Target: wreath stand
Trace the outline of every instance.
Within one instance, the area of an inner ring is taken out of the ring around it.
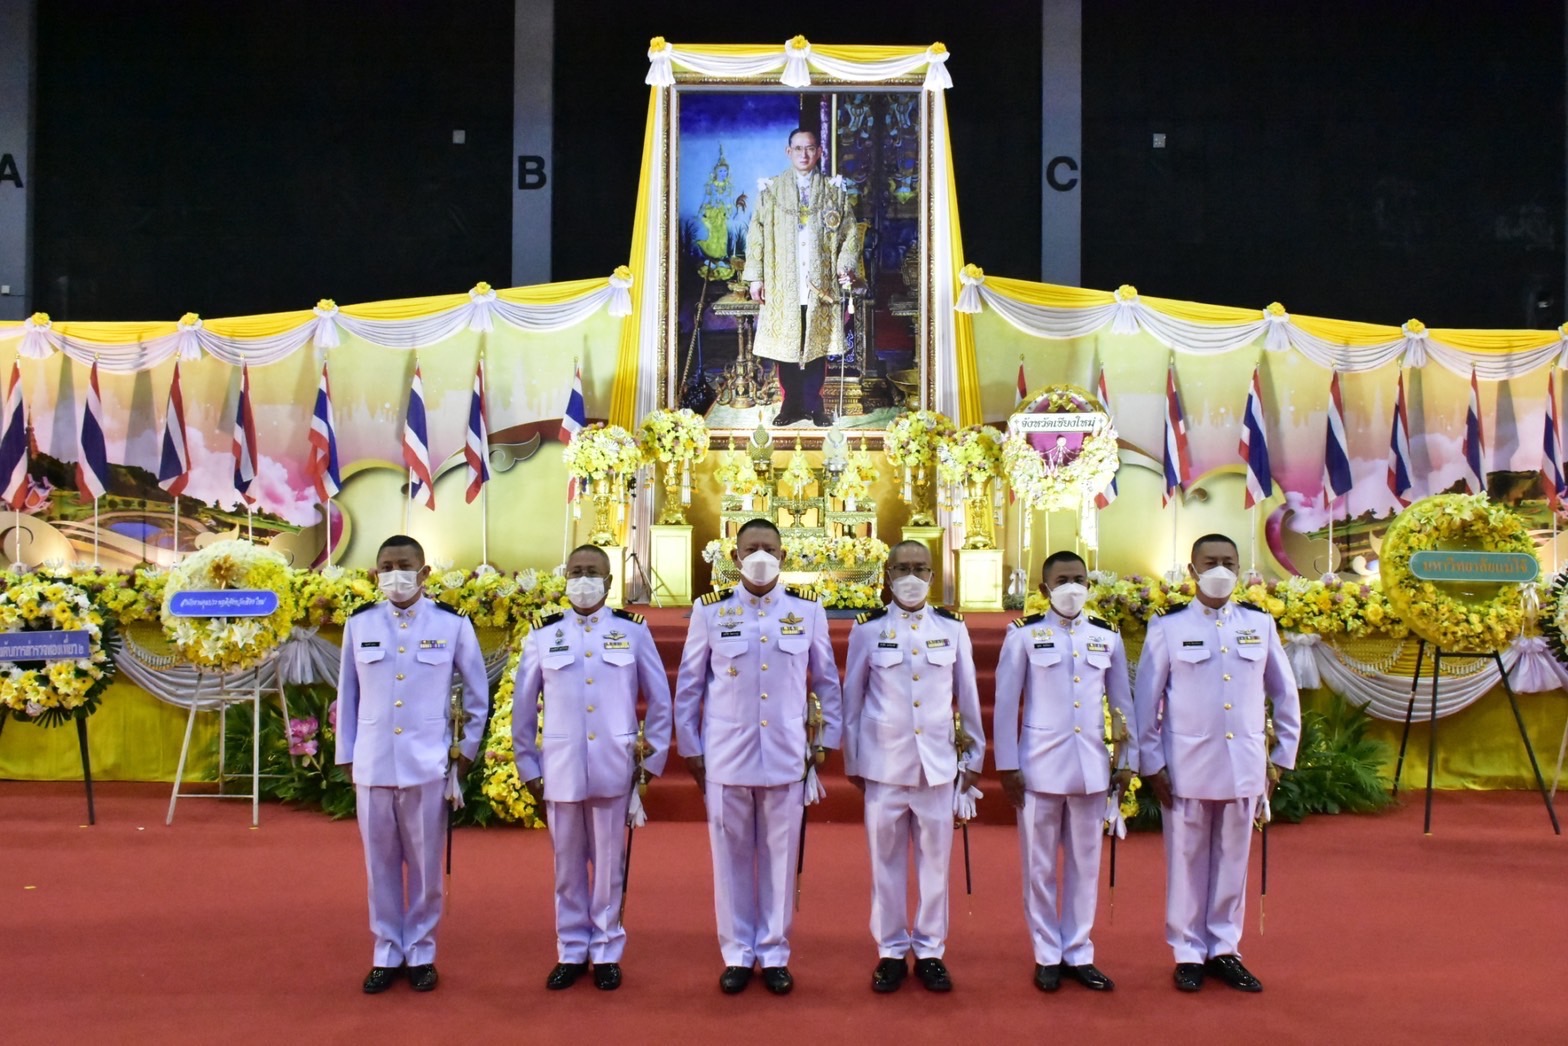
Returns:
[[[96,825],[90,758],[88,746],[86,718],[75,715],[75,722],[88,811],[88,825]],[[0,734],[3,734],[4,726],[9,719],[11,710],[5,707],[0,707]]]
[[[230,686],[226,674],[211,675],[200,672],[191,698],[184,737],[173,784],[165,825],[172,825],[179,798],[250,799],[252,804],[252,828],[259,827],[261,736],[261,707],[266,695],[276,695],[281,707],[285,724],[289,721],[287,699],[277,670],[275,651],[253,668],[249,686]],[[215,709],[219,712],[217,792],[181,792],[197,711]],[[226,716],[229,705],[252,703],[252,732],[250,787],[249,793],[225,793],[224,782],[245,776],[226,773]],[[203,696],[202,687],[211,678],[216,686],[211,693]],[[263,677],[270,670],[273,682],[271,686],[263,686]]]
[[[1432,681],[1429,720],[1429,741],[1423,834],[1431,836],[1432,803],[1437,737],[1437,705],[1441,660],[1445,657],[1463,659],[1490,659],[1495,663],[1506,693],[1554,832],[1560,836],[1562,832],[1556,812],[1527,733],[1517,700],[1499,653],[1495,651],[1485,653],[1446,651],[1434,645],[1432,649]],[[1423,638],[1418,644],[1417,656],[1393,783],[1393,793],[1397,798],[1427,643]]]

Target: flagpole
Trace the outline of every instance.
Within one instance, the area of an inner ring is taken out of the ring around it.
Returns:
[[[247,506],[247,539],[250,543],[254,544],[253,507],[247,498],[246,508]]]
[[[99,548],[99,497],[94,497],[93,530],[93,540],[94,566],[97,567],[100,561]]]
[[[13,505],[13,537],[15,553],[12,559],[12,569],[19,573],[23,567],[20,551],[20,509]]]
[[[178,563],[180,556],[180,497],[176,492],[173,496],[174,517],[173,546],[174,562]]]
[[[1334,572],[1334,557],[1333,534],[1334,513],[1333,509],[1334,499],[1328,499],[1328,526],[1327,535],[1328,551],[1325,570],[1325,576]]]
[[[327,551],[324,566],[331,566],[334,551],[333,538],[333,528],[331,519],[333,500],[329,495],[324,506],[325,513],[326,541]]]
[[[488,564],[488,482],[483,482],[480,489],[481,511],[481,563]],[[484,454],[486,466],[488,466],[488,420],[485,416],[486,406],[482,399],[480,407],[485,439],[480,451]],[[482,346],[478,364],[481,391],[485,388],[484,375],[484,354]]]

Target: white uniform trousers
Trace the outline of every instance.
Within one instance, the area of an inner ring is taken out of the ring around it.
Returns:
[[[803,783],[766,787],[720,785],[710,780],[706,786],[706,807],[713,862],[717,930],[725,966],[786,966],[791,956],[788,935],[792,921],[794,877],[799,849],[799,834],[803,813]]]
[[[364,846],[367,870],[370,925],[375,938],[372,965],[387,967],[433,964],[436,950],[435,933],[442,911],[442,859],[448,806],[443,798],[444,779],[407,787],[356,786],[357,819]]]
[[[1037,964],[1051,966],[1064,962],[1074,966],[1093,963],[1094,951],[1090,935],[1096,912],[1098,882],[1106,805],[1106,794],[1064,795],[1026,791],[1023,809],[1018,814],[1025,914]],[[1062,853],[1062,892],[1058,914],[1057,850]]]
[[[559,961],[565,963],[619,963],[625,947],[625,933],[618,919],[622,888],[626,819],[630,796],[609,798],[591,798],[578,802],[547,802],[547,821],[554,851],[555,903]]]
[[[866,780],[864,815],[871,857],[872,891],[870,928],[881,958],[904,959],[912,949],[917,959],[943,957],[949,922],[948,883],[954,828],[954,782],[936,785],[905,786]],[[918,899],[913,932],[909,929],[907,884],[912,851],[918,887]]]
[[[1258,802],[1255,798],[1232,800],[1209,800],[1173,797],[1173,806],[1162,810],[1167,877],[1166,938],[1178,963],[1200,963],[1217,955],[1237,954],[1243,925],[1250,844]]]

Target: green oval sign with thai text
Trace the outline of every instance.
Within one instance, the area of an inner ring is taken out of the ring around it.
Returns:
[[[1535,580],[1539,574],[1539,562],[1534,555],[1515,552],[1446,551],[1418,551],[1410,556],[1410,573],[1418,579],[1437,582],[1524,583]]]

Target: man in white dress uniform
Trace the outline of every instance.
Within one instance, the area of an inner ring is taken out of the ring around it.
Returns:
[[[1180,991],[1199,991],[1207,973],[1242,991],[1257,992],[1263,986],[1239,961],[1248,863],[1253,823],[1274,787],[1270,767],[1293,768],[1300,734],[1300,707],[1295,681],[1271,616],[1260,609],[1232,601],[1239,560],[1235,543],[1225,535],[1210,534],[1193,543],[1189,568],[1199,587],[1195,601],[1151,620],[1138,668],[1135,715],[1141,772],[1161,805],[1167,868],[1166,935],[1176,961],[1174,980]],[[1272,703],[1273,745],[1268,745],[1269,699]]]
[[[850,634],[844,689],[844,761],[849,780],[866,795],[864,812],[872,869],[871,929],[880,957],[871,979],[874,992],[895,992],[908,974],[907,955],[914,953],[916,975],[928,990],[946,993],[953,986],[943,959],[949,922],[948,888],[956,793],[967,793],[980,774],[985,745],[970,637],[960,615],[926,603],[932,576],[930,549],[919,541],[904,541],[891,548],[885,567],[893,602],[859,617]],[[918,905],[912,931],[908,919],[908,868],[912,851],[918,887]],[[955,709],[969,744],[961,757],[956,749]]]
[[[384,992],[405,969],[415,991],[431,991],[437,986],[435,935],[442,910],[441,856],[448,809],[443,795],[451,762],[456,762],[460,782],[481,746],[490,696],[483,659],[471,622],[446,606],[423,596],[423,584],[429,573],[421,546],[409,536],[394,536],[382,543],[372,575],[387,599],[355,611],[344,626],[337,705],[336,764],[347,765],[356,790],[356,809],[366,857],[371,930],[375,937],[372,969],[361,986],[366,994]],[[454,673],[462,682],[463,739],[454,746],[450,698]]]
[[[812,747],[838,748],[841,726],[840,685],[824,611],[815,598],[777,583],[784,550],[776,525],[765,519],[754,519],[742,525],[732,555],[743,576],[740,588],[710,593],[694,607],[675,692],[676,733],[680,749],[705,798],[714,870],[716,919],[724,967],[719,986],[727,995],[744,991],[758,963],[768,990],[786,995],[794,985],[789,968],[792,889],[804,809],[804,782]],[[814,741],[808,740],[809,694],[820,700],[822,721]]]
[[[1094,965],[1093,924],[1108,794],[1119,793],[1131,779],[1135,756],[1131,746],[1133,705],[1122,638],[1104,622],[1083,613],[1089,585],[1086,564],[1075,552],[1058,551],[1044,561],[1041,590],[1050,600],[1051,610],[1015,621],[1004,641],[997,669],[993,732],[996,764],[1007,794],[1018,811],[1025,912],[1035,955],[1034,983],[1041,991],[1057,991],[1063,974],[1096,991],[1110,991],[1115,984]],[[1107,710],[1111,720],[1111,737],[1125,740],[1111,754],[1105,746]],[[1057,852],[1062,854],[1062,894],[1058,911]]]
[[[647,701],[643,770],[654,776],[662,772],[670,742],[672,714],[668,677],[649,629],[640,614],[604,607],[611,578],[610,560],[602,548],[586,544],[571,552],[566,565],[566,594],[573,610],[542,614],[525,641],[514,690],[513,741],[519,775],[536,798],[543,798],[554,852],[555,896],[558,962],[545,981],[549,990],[566,989],[592,966],[594,985],[602,991],[620,987],[626,934],[620,920],[627,819],[637,766],[639,692]],[[543,730],[539,732],[536,701],[543,700]]]

